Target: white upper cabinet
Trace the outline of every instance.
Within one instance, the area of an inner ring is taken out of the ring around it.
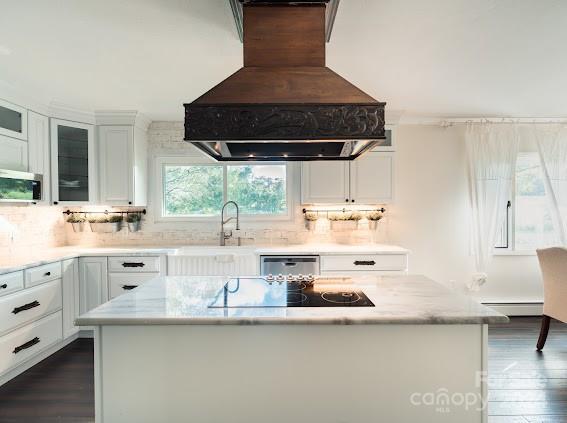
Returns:
[[[145,206],[147,202],[147,137],[145,131],[133,125],[99,125],[98,130],[100,168],[99,173],[100,177],[99,181],[100,185],[101,204],[123,206]]]
[[[350,197],[351,203],[387,203],[393,201],[393,185],[394,153],[385,153],[371,151],[360,158],[350,163]]]
[[[394,153],[390,153],[378,151],[372,151],[353,161],[315,161],[302,163],[301,190],[303,204],[364,204],[387,203],[393,201],[393,183]]]
[[[23,140],[0,135],[0,169],[3,169],[28,172],[28,143]]]
[[[43,188],[42,186],[43,203],[50,203],[50,154],[49,131],[49,118],[43,115],[30,111],[28,113],[28,164],[29,172],[43,175]]]
[[[302,162],[301,187],[302,203],[344,203],[348,202],[349,196],[349,163],[345,161],[311,161],[311,162]]]
[[[352,161],[317,161],[303,162],[301,168],[301,199],[303,204],[376,204],[393,202],[394,196],[393,190],[396,128],[394,125],[386,125],[386,138],[381,144],[359,158]]]
[[[51,119],[51,158],[52,170],[51,174],[52,186],[52,199],[54,204],[72,204],[79,205],[96,203],[97,193],[96,151],[94,141],[94,125],[86,124],[57,119]]]
[[[380,142],[380,145],[374,148],[372,151],[376,151],[391,152],[395,151],[396,145],[396,125],[385,125],[385,134],[386,138]]]
[[[27,110],[20,106],[1,100],[0,101],[0,135],[3,135],[23,140],[27,140],[27,132],[28,128],[27,123]]]

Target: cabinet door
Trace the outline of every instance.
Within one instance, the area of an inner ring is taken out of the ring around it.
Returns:
[[[50,159],[49,136],[49,118],[29,110],[28,115],[28,159],[29,172],[43,175],[43,184],[42,189],[43,199],[43,203],[50,203]]]
[[[0,135],[0,168],[10,170],[21,171],[28,172],[28,145],[26,141],[21,140]]]
[[[90,125],[55,119],[51,119],[52,167],[52,197],[54,204],[65,203],[79,205],[96,203],[96,166],[95,149],[93,133],[94,127]]]
[[[348,162],[342,161],[312,161],[312,162],[302,162],[301,185],[302,203],[307,204],[344,203],[349,201],[349,168]]]
[[[394,153],[370,152],[350,163],[350,178],[351,202],[362,203],[385,203],[393,200],[393,168]]]
[[[83,314],[108,300],[107,257],[85,257],[79,259],[79,278],[80,284],[79,288],[80,298],[80,314]]]
[[[2,100],[0,100],[0,134],[23,140],[27,140],[27,110],[24,108]]]
[[[132,190],[133,182],[133,127],[131,126],[99,126],[98,128],[100,155],[100,169],[101,201],[104,204],[115,205],[131,205],[133,200]]]
[[[62,261],[62,279],[63,301],[63,337],[67,338],[73,335],[79,331],[79,327],[75,326],[74,321],[78,317],[80,308],[79,301],[79,264],[78,259],[70,259]]]

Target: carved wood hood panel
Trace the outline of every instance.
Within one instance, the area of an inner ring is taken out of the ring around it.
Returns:
[[[185,105],[185,139],[218,160],[352,160],[370,149],[384,139],[384,103],[379,102],[325,66],[325,13],[326,1],[295,2],[289,3],[243,0],[243,21],[244,67],[193,102]]]

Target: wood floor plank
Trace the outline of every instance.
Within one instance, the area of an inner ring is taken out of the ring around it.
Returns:
[[[489,327],[489,423],[567,423],[567,324],[552,322],[549,337],[543,353],[536,353],[535,346],[539,334],[540,318],[521,318],[511,318],[511,323]],[[93,344],[91,340],[81,338],[0,388],[0,423],[94,423],[94,385]]]

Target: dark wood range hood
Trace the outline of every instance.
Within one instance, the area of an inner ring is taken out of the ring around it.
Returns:
[[[384,103],[377,101],[325,66],[326,16],[327,1],[274,1],[240,0],[243,16],[244,67],[239,70],[193,102],[185,105],[185,139],[219,161],[244,161],[249,160],[272,161],[303,160],[353,160],[385,139],[384,124]]]

